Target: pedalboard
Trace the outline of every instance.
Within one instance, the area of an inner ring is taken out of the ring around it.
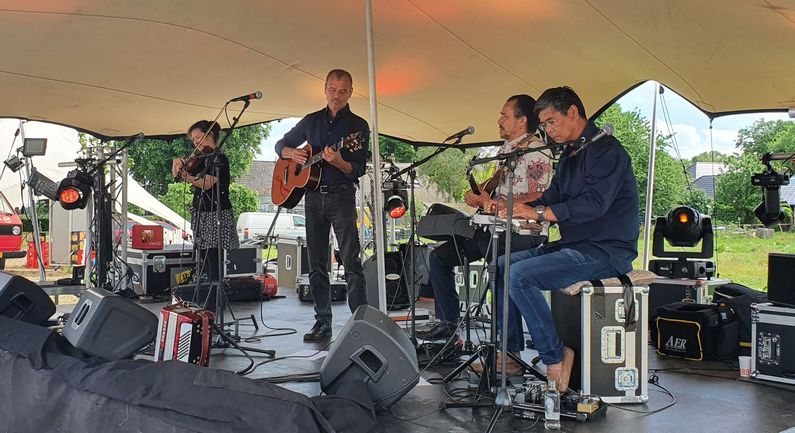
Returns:
[[[528,380],[524,384],[513,389],[513,414],[515,418],[533,420],[543,420],[545,410],[544,399],[547,386],[546,382],[535,380]],[[561,417],[572,419],[578,422],[585,422],[601,418],[606,414],[607,406],[600,401],[598,397],[573,393],[561,395],[560,404],[560,413]]]

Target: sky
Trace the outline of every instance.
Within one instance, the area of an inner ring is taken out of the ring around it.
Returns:
[[[658,98],[657,125],[658,134],[668,134],[673,133],[682,158],[690,158],[710,149],[710,141],[709,118],[695,107],[672,91],[666,89],[661,98]],[[722,116],[713,120],[712,138],[714,150],[726,154],[736,153],[735,142],[738,131],[751,125],[757,120],[762,119],[769,121],[790,119],[787,113],[771,112]],[[623,96],[618,103],[624,111],[632,111],[638,109],[647,120],[651,120],[655,83],[647,82]],[[300,120],[291,118],[282,120],[274,123],[269,137],[262,142],[261,153],[254,159],[261,160],[275,160],[276,156],[273,150],[275,143]],[[663,116],[663,100],[672,124],[668,125]]]

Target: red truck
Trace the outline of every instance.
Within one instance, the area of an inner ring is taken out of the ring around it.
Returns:
[[[0,269],[5,269],[6,258],[20,258],[25,257],[26,252],[22,250],[22,222],[5,196],[0,192]]]

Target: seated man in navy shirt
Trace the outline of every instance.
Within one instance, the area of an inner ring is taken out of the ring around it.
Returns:
[[[311,293],[314,301],[316,323],[304,337],[306,341],[330,339],[332,312],[330,302],[330,286],[328,270],[330,265],[329,248],[330,228],[333,228],[338,241],[347,284],[347,295],[349,307],[352,313],[359,306],[367,303],[364,277],[360,254],[360,247],[356,221],[356,184],[365,171],[368,145],[369,127],[364,119],[351,112],[348,102],[352,94],[352,77],[346,70],[334,69],[327,74],[325,85],[326,107],[306,116],[275,145],[276,153],[283,158],[305,163],[309,155],[305,147],[300,147],[305,141],[312,150],[312,154],[322,153],[323,157],[320,185],[317,189],[306,193],[305,204],[307,247],[310,270],[309,276]],[[343,147],[336,151],[331,146],[353,133],[359,133],[364,144],[354,150]]]
[[[510,297],[526,321],[534,346],[546,368],[548,379],[555,380],[558,390],[567,391],[574,354],[570,348],[564,347],[556,332],[554,321],[542,290],[556,290],[580,281],[609,278],[629,272],[637,252],[640,219],[637,186],[629,155],[614,136],[605,136],[585,146],[579,146],[598,133],[597,127],[586,118],[582,101],[570,87],[559,87],[546,90],[537,100],[534,111],[538,118],[540,128],[555,142],[564,146],[557,169],[549,187],[538,200],[514,205],[514,217],[558,223],[561,239],[530,250],[516,252],[510,256]],[[503,276],[505,256],[499,259],[497,277]],[[497,282],[497,296],[502,296],[503,282],[501,277]],[[509,321],[508,335],[521,334],[522,329],[512,329]],[[523,347],[508,347],[509,352],[519,352]]]

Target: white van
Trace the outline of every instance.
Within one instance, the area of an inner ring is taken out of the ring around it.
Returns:
[[[254,212],[244,212],[239,215],[236,228],[240,240],[252,239],[259,236],[264,237],[267,233],[273,220],[275,213]],[[306,221],[304,215],[279,213],[272,235],[277,235],[291,237],[296,237],[300,236],[306,239]]]

